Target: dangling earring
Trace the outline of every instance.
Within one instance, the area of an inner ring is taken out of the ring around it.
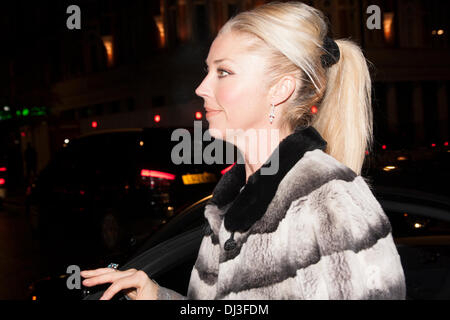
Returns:
[[[275,107],[273,103],[271,105],[271,111],[269,117],[270,124],[272,124],[273,120],[275,117]]]

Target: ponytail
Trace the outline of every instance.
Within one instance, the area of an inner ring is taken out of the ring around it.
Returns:
[[[300,125],[312,125],[328,143],[326,152],[360,175],[366,152],[372,144],[372,114],[370,97],[371,89],[371,82],[367,64],[360,47],[348,40],[335,40],[340,52],[340,60],[330,67],[321,60],[326,44],[325,37],[328,33],[328,27],[322,12],[303,3],[292,1],[288,2],[271,2],[248,11],[242,12],[230,19],[220,30],[219,34],[233,31],[255,36],[255,40],[247,49],[266,57],[269,66],[268,71],[271,77],[267,87],[273,86],[284,74],[295,74],[299,84],[293,97],[288,101],[280,122],[290,130]],[[318,106],[318,114],[312,114],[310,110],[313,105]]]
[[[366,150],[370,150],[373,139],[371,97],[371,79],[365,58],[360,48],[350,40],[335,40],[340,49],[340,60],[328,69],[326,90],[318,112],[312,120],[312,125],[322,136],[328,142],[326,152],[358,174],[360,174],[364,161]]]

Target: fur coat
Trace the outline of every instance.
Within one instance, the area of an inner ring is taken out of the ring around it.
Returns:
[[[325,152],[326,142],[313,127],[299,127],[279,144],[279,171],[273,175],[261,175],[260,169],[250,176],[246,185],[244,164],[238,163],[221,178],[205,208],[205,216],[208,222],[196,262],[191,274],[187,299],[405,299],[405,283],[402,265],[392,237],[390,222],[363,178]],[[271,158],[263,165],[268,166]]]

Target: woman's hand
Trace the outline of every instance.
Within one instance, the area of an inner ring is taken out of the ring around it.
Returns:
[[[81,271],[81,275],[84,279],[83,286],[90,287],[106,283],[112,283],[99,300],[109,300],[117,293],[122,290],[125,290],[127,296],[133,300],[157,300],[157,295],[158,285],[149,278],[145,272],[132,269],[121,271],[111,268],[102,268],[98,269]]]

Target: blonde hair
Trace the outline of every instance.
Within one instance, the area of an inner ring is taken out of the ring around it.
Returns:
[[[282,123],[291,131],[298,125],[313,126],[327,142],[326,152],[360,175],[366,151],[370,149],[373,137],[372,127],[371,90],[371,80],[366,60],[360,48],[350,40],[341,39],[336,41],[340,51],[340,60],[329,68],[322,67],[320,56],[324,54],[323,41],[329,30],[325,17],[319,10],[299,2],[271,2],[248,11],[242,12],[230,19],[221,29],[218,35],[230,32],[235,32],[251,36],[247,49],[267,57],[269,78],[265,81],[268,89],[286,74],[293,74],[297,80],[297,88],[287,105],[286,111],[282,116]],[[315,115],[309,111],[314,104],[319,109]]]

